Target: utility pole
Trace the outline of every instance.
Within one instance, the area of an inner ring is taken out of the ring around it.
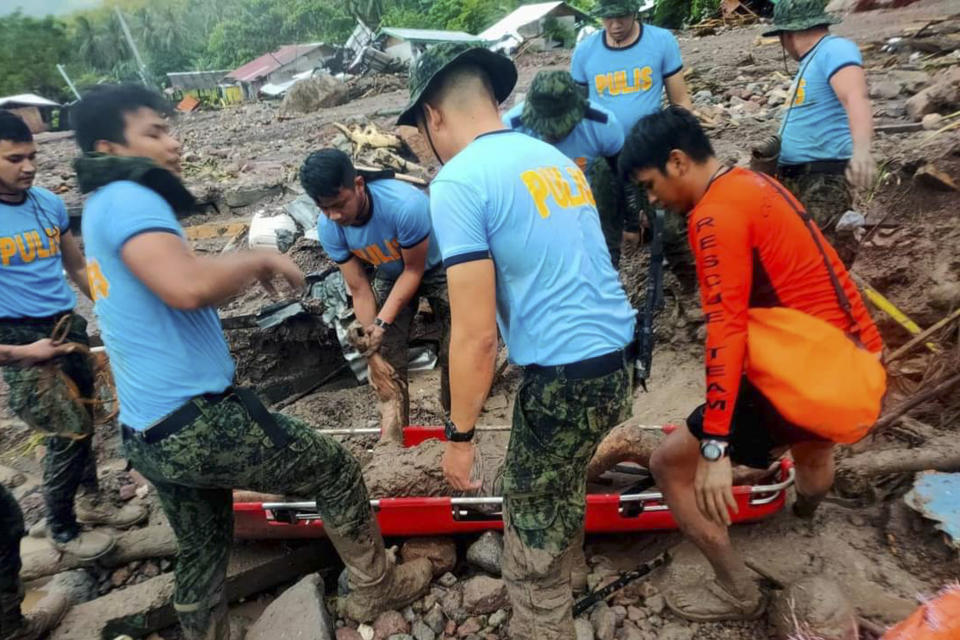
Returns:
[[[69,77],[64,68],[62,64],[56,64],[57,68],[60,73],[70,89],[79,101],[81,97],[77,89]]]
[[[147,81],[147,70],[134,41],[132,35],[124,18],[118,7],[115,7],[115,12],[118,19],[125,37],[138,65],[139,74],[144,85],[148,87],[152,85]]]

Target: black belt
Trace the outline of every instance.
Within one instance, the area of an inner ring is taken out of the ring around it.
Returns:
[[[789,178],[812,174],[824,174],[833,175],[842,174],[846,171],[848,164],[848,160],[826,160],[822,161],[815,161],[798,164],[784,164],[777,167],[777,176]]]
[[[42,317],[0,317],[0,324],[17,325],[42,325],[55,324],[66,315],[72,313],[72,310],[67,310],[50,316]]]
[[[575,362],[562,365],[528,365],[524,367],[525,372],[551,377],[563,377],[571,380],[595,378],[611,374],[625,367],[629,362],[637,357],[637,346],[635,342],[631,342],[625,348],[598,356]]]
[[[121,426],[124,437],[140,439],[148,444],[153,444],[177,433],[197,420],[203,414],[196,400],[202,400],[210,404],[216,404],[234,396],[239,400],[250,416],[260,427],[277,448],[285,447],[290,441],[290,435],[280,427],[273,416],[264,406],[252,389],[231,386],[219,393],[209,393],[196,396],[159,422],[140,432],[126,425]]]

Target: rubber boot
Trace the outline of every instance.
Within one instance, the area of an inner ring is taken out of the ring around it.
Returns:
[[[50,543],[57,550],[85,561],[90,561],[98,559],[112,552],[116,544],[115,538],[108,534],[97,531],[81,531],[78,535],[68,541],[62,542],[50,536]]]
[[[399,610],[415,601],[425,594],[431,583],[433,571],[432,562],[425,557],[399,565],[395,564],[395,560],[387,555],[382,536],[375,518],[371,517],[370,522],[356,538],[347,538],[328,528],[327,534],[347,568],[350,593],[339,599],[339,608],[342,616],[361,622],[372,622],[380,613],[390,610]]]
[[[19,624],[10,628],[4,624],[2,635],[2,640],[37,640],[45,636],[59,624],[69,607],[69,601],[63,594],[56,592],[48,594],[36,604],[34,610],[26,616],[21,618]]]
[[[105,500],[97,494],[84,494],[77,497],[75,503],[76,518],[78,523],[88,525],[100,525],[123,529],[143,522],[147,518],[148,512],[143,505],[127,503],[121,507],[117,507]]]

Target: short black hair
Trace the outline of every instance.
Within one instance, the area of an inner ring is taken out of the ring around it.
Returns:
[[[619,160],[619,171],[622,178],[627,178],[633,170],[655,168],[665,172],[670,153],[674,149],[684,151],[694,162],[703,163],[714,155],[713,147],[696,117],[686,109],[678,106],[671,106],[661,111],[645,116],[637,122],[627,136]]]
[[[151,109],[162,115],[170,115],[172,111],[170,104],[158,93],[140,85],[132,84],[106,84],[97,86],[84,93],[81,99],[71,110],[71,122],[74,128],[77,144],[83,152],[92,152],[97,141],[104,140],[122,144],[126,142],[124,114],[135,112],[142,108]]]
[[[348,155],[339,149],[331,148],[326,148],[312,153],[305,159],[300,169],[300,182],[307,194],[314,200],[336,196],[342,188],[348,188],[352,186],[357,175],[357,171]]]
[[[33,141],[33,135],[25,121],[16,114],[7,110],[0,110],[0,141],[5,140],[17,143],[28,143]]]

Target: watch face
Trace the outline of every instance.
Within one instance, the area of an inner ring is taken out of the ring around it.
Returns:
[[[705,443],[701,448],[701,453],[704,458],[709,461],[714,461],[719,460],[722,456],[721,448],[716,443]]]

